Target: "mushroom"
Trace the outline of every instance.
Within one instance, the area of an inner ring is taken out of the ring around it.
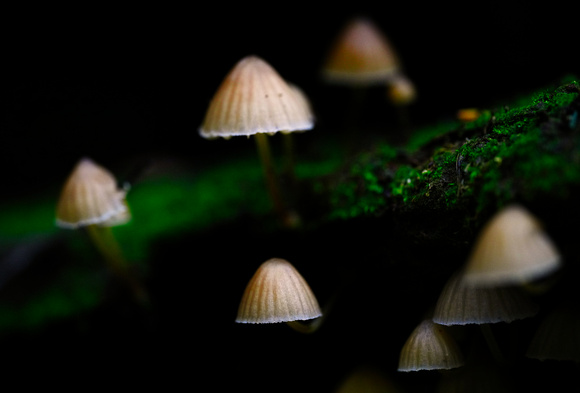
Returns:
[[[439,324],[448,325],[483,324],[503,322],[508,322],[533,316],[538,312],[537,306],[516,287],[484,287],[472,286],[466,282],[461,272],[457,272],[449,278],[439,296],[433,315],[433,321]]]
[[[492,331],[489,324],[504,322],[511,322],[515,320],[531,317],[537,314],[539,308],[517,287],[485,287],[473,286],[465,282],[463,274],[459,271],[455,273],[449,278],[440,294],[435,306],[432,319],[435,323],[443,325],[458,325],[475,324],[479,326],[487,342],[488,347],[496,359],[500,362],[504,361]]]
[[[199,130],[201,136],[209,139],[218,137],[229,138],[233,136],[254,136],[273,204],[284,225],[294,227],[297,218],[286,207],[281,195],[274,170],[267,134],[282,132],[306,131],[314,127],[313,115],[304,97],[298,90],[287,83],[268,63],[256,56],[247,56],[238,62],[225,78],[212,99],[206,113],[204,121]]]
[[[464,279],[472,285],[483,286],[491,286],[515,284],[523,284],[546,276],[560,267],[561,263],[559,252],[536,218],[522,206],[515,204],[506,207],[497,213],[488,221],[479,234],[470,256],[465,266]]]
[[[431,319],[424,319],[413,331],[405,343],[401,351],[399,362],[398,371],[442,370],[446,370],[459,367],[464,364],[463,356],[453,337],[446,331],[446,326],[435,324]]]
[[[352,91],[353,101],[347,122],[357,122],[349,127],[358,128],[358,122],[354,119],[361,114],[369,88],[378,86],[387,88],[387,99],[394,100],[400,123],[406,127],[408,123],[407,105],[415,98],[415,88],[409,79],[404,75],[399,57],[387,37],[368,19],[359,17],[351,20],[343,29],[331,47],[322,68],[322,77],[329,84],[348,86]],[[353,141],[346,141],[350,145]]]
[[[128,266],[121,249],[111,231],[111,227],[127,223],[131,218],[129,210],[125,200],[126,190],[118,188],[115,178],[109,171],[87,158],[82,158],[77,164],[65,183],[58,201],[56,211],[56,226],[67,229],[86,229],[94,245],[104,257],[109,268],[118,276],[127,281],[137,299],[141,301],[146,301],[147,296],[143,288],[129,271]]]
[[[363,18],[355,18],[348,23],[336,40],[328,55],[322,70],[323,76],[328,82],[353,86],[383,85],[400,71],[400,63],[398,57],[388,40],[370,20]]]
[[[313,332],[320,324],[312,324],[308,325],[300,322],[313,319],[322,316],[318,301],[305,280],[289,261],[279,258],[272,258],[261,264],[247,285],[240,303],[236,319],[236,323],[247,323],[256,324],[285,322],[294,329],[303,332]]]
[[[383,393],[387,392],[394,393],[400,393],[402,391],[392,378],[388,375],[380,368],[372,364],[362,364],[357,366],[345,375],[333,393]]]

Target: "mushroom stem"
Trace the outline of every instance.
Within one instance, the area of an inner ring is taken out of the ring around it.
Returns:
[[[307,334],[314,333],[321,326],[323,319],[323,315],[313,320],[305,321],[292,321],[286,322],[287,325],[296,331],[302,333]]]
[[[289,227],[295,227],[297,224],[296,216],[287,209],[281,196],[280,189],[278,185],[272,160],[268,138],[267,134],[261,133],[254,134],[254,136],[262,165],[268,190],[276,212],[284,226]]]
[[[503,356],[501,351],[489,324],[479,324],[480,328],[482,332],[488,347],[492,355],[497,362],[501,365],[506,365],[507,361]]]
[[[129,270],[128,265],[123,255],[121,248],[115,238],[110,227],[102,226],[93,224],[85,227],[93,243],[104,258],[108,268],[118,277],[124,281],[130,288],[135,299],[142,304],[148,304],[148,297],[147,293],[141,284]]]
[[[284,144],[286,159],[286,172],[291,182],[295,182],[296,180],[295,172],[294,167],[295,169],[294,145],[293,137],[291,133],[283,133]]]

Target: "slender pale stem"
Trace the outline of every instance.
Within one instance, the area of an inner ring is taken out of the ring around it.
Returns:
[[[268,190],[276,212],[283,224],[288,227],[294,226],[294,220],[288,209],[286,207],[282,197],[280,189],[278,185],[270,150],[268,135],[261,133],[259,133],[254,135],[263,169]]]
[[[93,243],[104,258],[108,268],[118,277],[126,282],[135,297],[141,304],[148,304],[148,297],[147,293],[141,284],[129,270],[128,266],[121,249],[112,232],[110,227],[95,225],[88,225],[86,229]]]

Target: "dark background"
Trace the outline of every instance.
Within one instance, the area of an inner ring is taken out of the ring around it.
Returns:
[[[140,159],[150,157],[177,157],[194,166],[227,159],[221,141],[206,141],[196,133],[212,95],[227,72],[243,57],[253,53],[265,59],[285,78],[301,87],[311,99],[318,119],[314,132],[332,138],[334,129],[341,125],[333,118],[348,106],[348,90],[325,85],[319,74],[325,54],[340,29],[354,16],[367,16],[391,39],[420,95],[412,110],[414,124],[426,124],[453,116],[458,108],[487,106],[553,82],[568,74],[578,72],[577,20],[564,3],[496,2],[445,5],[392,2],[382,9],[289,4],[261,7],[245,5],[232,8],[224,4],[125,7],[97,5],[76,8],[15,10],[4,15],[1,54],[4,70],[0,76],[0,165],[4,201],[58,189],[76,161],[86,155],[109,168],[122,171]],[[81,324],[87,334],[78,334],[78,325],[57,325],[36,337],[26,349],[38,356],[35,364],[50,364],[53,353],[64,351],[90,364],[83,374],[108,379],[110,375],[96,357],[108,356],[107,361],[127,367],[116,370],[126,381],[134,377],[145,386],[150,379],[172,386],[192,386],[207,380],[224,389],[241,386],[259,391],[283,390],[327,391],[356,364],[369,360],[393,372],[401,342],[415,325],[416,319],[399,321],[406,311],[418,318],[424,310],[409,310],[421,294],[407,286],[406,293],[416,293],[407,303],[394,302],[383,310],[374,303],[358,303],[367,293],[398,299],[397,282],[411,282],[412,265],[400,277],[387,279],[394,286],[384,290],[382,276],[374,275],[354,300],[348,300],[324,335],[302,337],[283,327],[232,326],[233,308],[213,309],[205,300],[217,292],[223,299],[240,294],[252,268],[237,266],[227,278],[217,278],[219,258],[207,254],[215,237],[240,228],[227,228],[202,235],[194,247],[186,236],[155,247],[152,257],[156,262],[179,258],[193,264],[178,274],[160,266],[151,288],[162,306],[151,322],[127,302],[84,318]],[[356,260],[337,263],[327,260],[321,263],[331,274],[302,265],[300,270],[312,282],[323,303],[332,298],[333,278],[349,276],[349,264],[360,263]],[[291,239],[302,248],[287,246],[288,259],[314,247],[317,251],[339,245],[349,250],[348,238],[326,239],[317,246],[307,233]],[[264,260],[276,253],[274,239],[261,239],[270,247],[260,248],[253,260]],[[243,240],[228,244],[232,255],[259,249]],[[230,141],[227,152],[248,148],[246,142]],[[372,259],[371,266],[388,275],[388,267]],[[344,256],[358,258],[366,252],[362,247],[359,252],[346,251]],[[433,270],[422,273],[443,278],[449,272]],[[433,374],[410,384],[437,381]],[[381,233],[368,240],[368,244],[383,242]],[[384,331],[396,337],[378,339]],[[13,354],[25,340],[11,346]],[[423,291],[430,294],[440,281]],[[314,380],[309,389],[300,384]],[[209,287],[216,280],[223,286]],[[266,377],[258,369],[265,366]]]
[[[345,91],[325,84],[318,74],[327,50],[342,27],[354,16],[367,16],[388,36],[401,57],[406,72],[416,85],[419,96],[413,110],[414,124],[425,124],[442,117],[451,116],[461,107],[484,107],[522,91],[538,88],[578,69],[575,22],[570,9],[561,2],[535,3],[498,1],[448,5],[436,4],[419,5],[413,2],[389,3],[388,8],[293,5],[279,9],[248,6],[227,7],[216,4],[204,4],[204,9],[174,6],[146,7],[90,7],[13,10],[4,14],[1,54],[2,58],[0,140],[5,197],[39,191],[63,178],[80,156],[87,155],[110,168],[123,158],[156,154],[181,156],[193,162],[202,162],[209,156],[216,156],[224,144],[210,144],[196,134],[209,101],[226,73],[243,57],[252,54],[260,56],[276,68],[283,77],[301,87],[311,99],[318,118],[316,131],[332,133],[333,118],[345,108]]]

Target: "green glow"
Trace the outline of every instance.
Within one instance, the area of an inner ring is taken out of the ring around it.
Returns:
[[[233,220],[242,212],[260,217],[270,213],[271,205],[265,187],[262,169],[259,160],[252,154],[195,173],[146,179],[134,185],[126,197],[133,219],[127,224],[112,229],[128,261],[139,266],[146,274],[149,250],[158,238],[186,231],[195,232],[227,220]],[[30,329],[47,322],[89,309],[99,304],[106,282],[105,269],[83,230],[74,231],[57,228],[54,222],[55,207],[59,192],[51,190],[43,199],[32,199],[4,206],[0,210],[0,244],[18,239],[24,239],[31,234],[64,234],[67,247],[73,255],[78,255],[77,264],[58,271],[49,281],[30,288],[30,296],[16,301],[9,298],[0,298],[0,330],[24,328]],[[297,162],[296,173],[299,179],[311,180],[335,171],[340,164],[339,154],[326,157],[321,155],[316,162]]]

